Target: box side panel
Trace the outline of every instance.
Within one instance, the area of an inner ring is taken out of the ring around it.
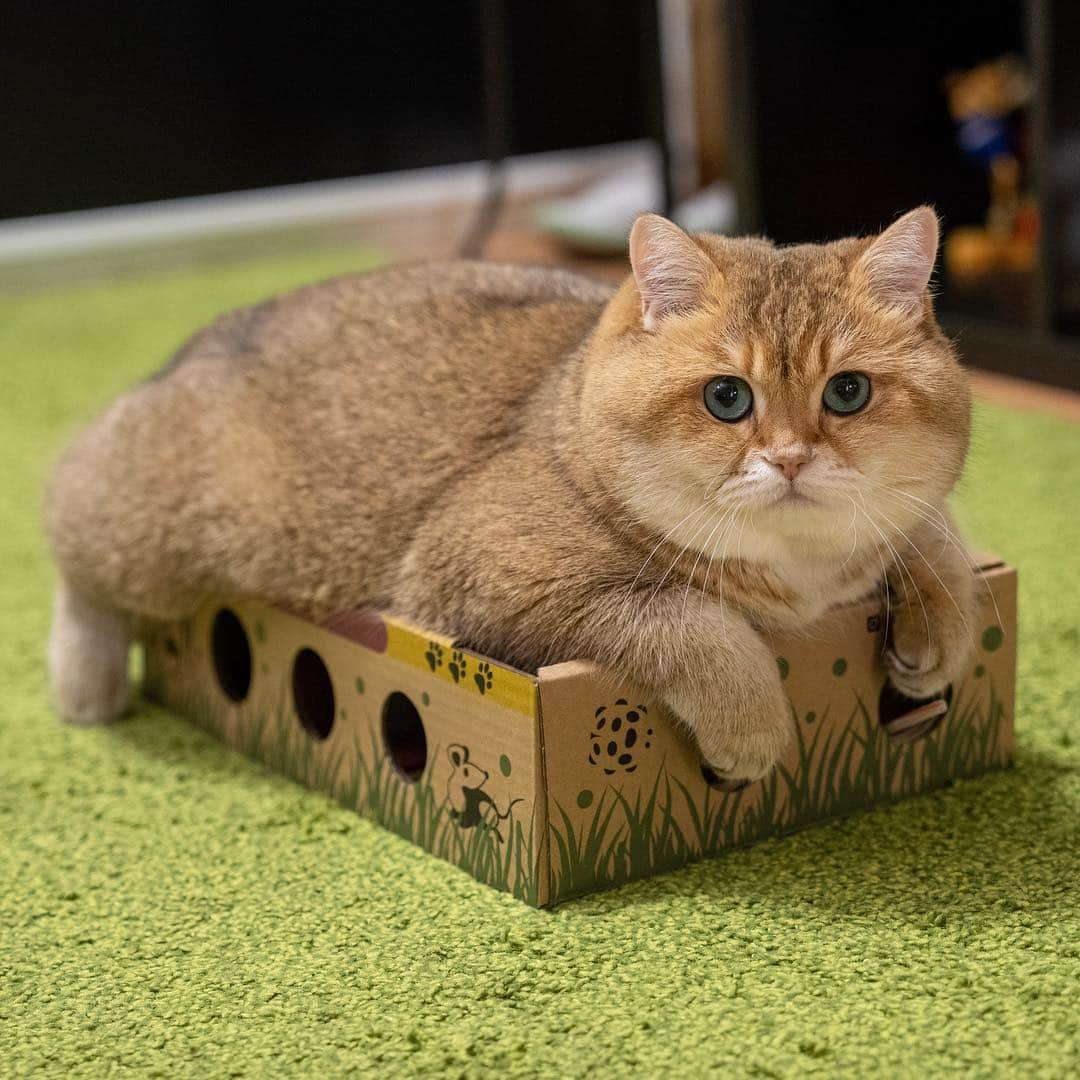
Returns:
[[[546,808],[536,797],[540,779],[536,687],[518,673],[492,666],[470,669],[448,644],[391,624],[380,630],[366,614],[366,625],[328,628],[262,605],[210,603],[186,623],[156,627],[146,637],[146,693],[182,713],[230,744],[271,767],[329,795],[485,882],[534,905],[543,902],[540,852]]]
[[[813,637],[776,639],[777,663],[792,710],[795,738],[785,758],[768,778],[737,791],[724,791],[711,784],[696,748],[661,707],[638,688],[591,665],[570,662],[540,672],[541,720],[546,757],[551,902],[661,871],[732,846],[742,845],[1003,766],[1011,762],[1015,648],[1015,571],[1001,566],[980,576],[979,644],[970,669],[941,703],[917,710],[889,689],[883,664],[885,618],[875,601],[845,609],[813,629]]]

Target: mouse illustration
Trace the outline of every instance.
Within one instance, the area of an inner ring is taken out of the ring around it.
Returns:
[[[447,784],[447,796],[450,816],[464,829],[479,827],[494,831],[500,843],[502,838],[496,822],[509,818],[513,805],[522,801],[519,797],[509,803],[505,812],[500,812],[494,800],[483,788],[489,776],[488,772],[475,763],[470,761],[468,748],[460,744],[454,744],[448,747],[448,756],[453,768]],[[491,820],[492,814],[496,820]]]

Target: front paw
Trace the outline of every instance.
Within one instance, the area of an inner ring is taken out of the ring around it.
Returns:
[[[761,685],[748,688],[744,685],[731,700],[725,700],[722,693],[704,693],[702,688],[668,694],[667,703],[693,734],[707,766],[715,776],[715,786],[733,790],[765,777],[775,766],[794,737],[794,725],[789,705],[775,677],[762,679]]]
[[[889,642],[885,655],[890,681],[902,694],[916,701],[940,696],[966,665],[971,651],[967,622],[959,611],[925,611],[917,605],[901,607],[895,614],[890,627]]]

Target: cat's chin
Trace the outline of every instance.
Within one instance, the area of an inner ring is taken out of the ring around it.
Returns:
[[[782,492],[769,504],[770,508],[781,510],[793,509],[797,511],[801,508],[821,505],[821,500],[804,492],[791,488]]]
[[[803,540],[829,546],[840,543],[845,536],[850,544],[850,508],[819,496],[791,491],[776,499],[755,513],[762,531],[771,532],[788,540]]]

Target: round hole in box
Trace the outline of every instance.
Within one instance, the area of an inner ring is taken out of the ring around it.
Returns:
[[[879,696],[878,709],[879,721],[893,742],[913,742],[928,736],[942,723],[951,703],[953,692],[952,686],[947,686],[942,693],[931,698],[913,699],[903,694],[890,683],[886,681]]]
[[[752,782],[748,780],[733,780],[721,777],[708,764],[702,763],[700,769],[703,780],[710,787],[723,792],[737,792],[748,786]]]
[[[386,698],[382,710],[382,732],[385,749],[396,771],[407,781],[416,783],[420,778],[427,763],[427,742],[425,729],[418,710],[408,696],[399,691],[394,691]]]
[[[248,636],[239,618],[231,609],[221,608],[214,617],[211,633],[211,655],[216,676],[221,689],[229,699],[235,702],[242,702],[248,695],[252,679],[252,654]]]
[[[322,740],[328,737],[332,729],[335,716],[335,696],[332,681],[326,666],[321,657],[311,648],[303,648],[296,653],[292,669],[292,690],[294,707],[301,725],[312,737]]]

